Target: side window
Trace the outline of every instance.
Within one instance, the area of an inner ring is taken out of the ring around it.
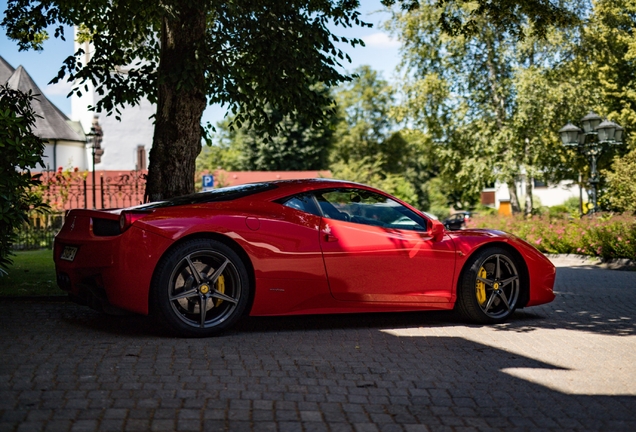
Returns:
[[[315,202],[311,194],[302,194],[282,199],[279,203],[285,206],[309,213],[319,216],[321,215],[319,211],[316,206]]]
[[[377,226],[385,228],[424,231],[428,229],[426,220],[406,207],[391,199],[379,194],[360,189],[338,189],[315,193],[319,205],[324,217],[328,218],[348,221],[361,224]]]

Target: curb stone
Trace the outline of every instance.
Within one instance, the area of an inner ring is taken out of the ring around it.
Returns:
[[[618,259],[604,260],[598,257],[593,257],[585,255],[573,254],[544,254],[556,267],[591,267],[616,270],[636,271],[636,260],[624,259]]]

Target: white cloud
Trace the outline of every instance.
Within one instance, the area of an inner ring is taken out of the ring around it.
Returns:
[[[385,33],[379,32],[363,37],[364,42],[368,47],[384,49],[390,49],[399,48],[401,44],[398,40],[391,37]]]
[[[47,97],[52,96],[65,96],[71,91],[73,87],[73,83],[63,81],[53,84],[47,85],[43,92],[44,92]]]

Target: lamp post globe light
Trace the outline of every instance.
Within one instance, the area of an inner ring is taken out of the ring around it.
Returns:
[[[623,144],[623,140],[624,129],[617,124],[601,117],[593,112],[591,112],[581,119],[581,128],[569,123],[558,131],[564,146],[577,148],[587,159],[590,165],[590,174],[589,183],[591,187],[592,208],[590,212],[595,214],[598,210],[598,194],[599,174],[597,168],[597,162],[604,150],[612,146]]]

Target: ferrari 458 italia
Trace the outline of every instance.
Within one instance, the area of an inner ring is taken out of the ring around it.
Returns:
[[[519,238],[501,231],[481,230],[445,231],[444,226],[411,206],[379,190],[357,183],[320,179],[245,184],[122,209],[108,210],[71,210],[55,241],[54,254],[58,285],[78,301],[105,312],[122,310],[155,315],[167,328],[183,336],[208,336],[229,328],[246,313],[253,316],[456,309],[465,319],[479,323],[499,323],[510,317],[515,309],[552,302],[555,268],[539,251]]]

